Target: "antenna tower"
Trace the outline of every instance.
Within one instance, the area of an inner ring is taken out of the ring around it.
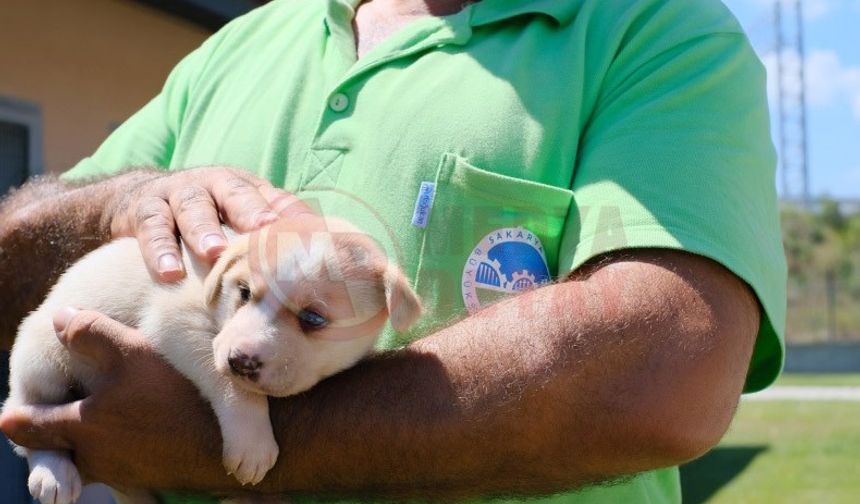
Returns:
[[[806,207],[810,205],[807,134],[805,57],[802,0],[776,0],[774,6],[774,21],[775,25],[779,127],[779,163],[778,170],[780,179],[782,196],[784,200],[799,202]]]

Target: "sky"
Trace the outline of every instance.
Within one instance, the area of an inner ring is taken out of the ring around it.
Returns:
[[[860,198],[860,0],[801,0],[804,10],[807,113],[808,129],[807,137],[809,161],[810,191],[812,195],[854,199]],[[768,92],[770,103],[774,141],[778,145],[776,66],[776,36],[774,24],[774,0],[723,0],[742,24],[758,54],[768,69]],[[785,54],[788,64],[799,59],[793,54]],[[784,12],[795,0],[783,0]]]

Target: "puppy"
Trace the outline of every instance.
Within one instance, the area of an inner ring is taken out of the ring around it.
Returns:
[[[118,239],[92,252],[72,266],[54,286],[44,303],[21,323],[10,358],[10,394],[4,408],[30,404],[55,404],[70,400],[69,390],[92,388],[99,378],[97,371],[67,351],[53,334],[52,315],[65,306],[95,310],[140,330],[169,363],[195,384],[216,414],[223,437],[223,467],[243,484],[260,482],[277,460],[278,450],[269,418],[267,396],[283,397],[305,391],[324,378],[348,368],[371,351],[388,318],[395,330],[405,331],[421,316],[421,303],[400,270],[391,264],[373,241],[343,221],[306,214],[279,221],[255,233],[238,236],[226,230],[231,243],[212,268],[200,263],[183,247],[187,278],[171,286],[155,282],[147,272],[136,239]],[[15,448],[30,461],[29,491],[41,504],[70,504],[79,497],[82,479],[67,452]],[[120,502],[148,501],[146,492],[114,493]]]

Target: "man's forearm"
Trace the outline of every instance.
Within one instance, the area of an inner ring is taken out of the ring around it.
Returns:
[[[698,455],[715,443],[727,426],[741,389],[757,326],[757,306],[745,286],[734,277],[698,282],[693,271],[682,276],[650,264],[640,267],[608,269],[595,279],[546,287],[499,304],[404,349],[383,354],[325,382],[300,397],[273,402],[273,422],[282,448],[281,459],[260,488],[267,491],[391,498],[422,497],[453,499],[494,495],[533,495],[573,489],[624,475],[675,464]],[[725,287],[716,294],[705,295],[715,282]]]
[[[140,171],[90,184],[71,184],[52,177],[42,177],[14,191],[0,202],[0,305],[0,348],[10,348],[20,320],[43,300],[49,288],[66,268],[80,257],[104,243],[110,238],[110,224],[106,217],[105,208],[117,193],[137,181],[154,175],[150,172]]]
[[[691,459],[715,445],[729,424],[742,389],[759,323],[759,308],[747,285],[708,259],[683,253],[645,250],[606,262],[564,283],[541,288],[500,303],[402,349],[378,355],[296,397],[271,400],[273,425],[281,450],[280,460],[259,486],[244,491],[355,497],[456,499],[500,495],[536,495],[566,490]],[[223,470],[217,420],[193,386],[146,346],[138,332],[91,312],[87,318],[65,326],[64,337],[75,351],[90,356],[110,371],[108,383],[86,399],[62,406],[9,412],[3,419],[3,430],[18,444],[34,448],[73,449],[81,473],[117,487],[199,491],[228,494],[244,490]]]

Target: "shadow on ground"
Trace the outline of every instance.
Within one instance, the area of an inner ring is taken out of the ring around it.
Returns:
[[[700,458],[681,467],[681,475],[683,499],[684,504],[701,504],[706,502],[718,491],[745,470],[756,457],[768,449],[767,445],[755,445],[751,446],[740,446],[720,447],[716,448]]]

